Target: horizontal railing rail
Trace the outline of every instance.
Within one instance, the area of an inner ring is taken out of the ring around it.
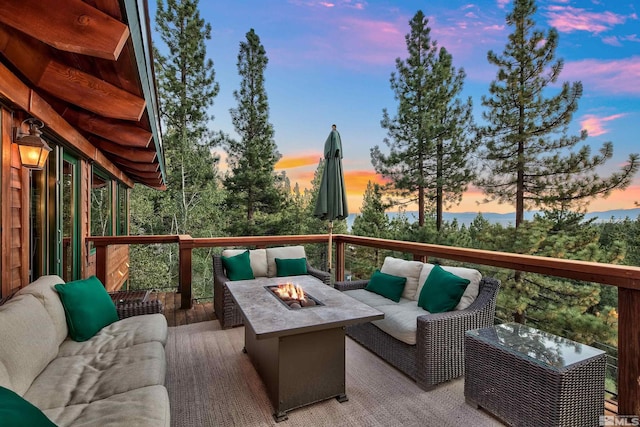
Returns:
[[[640,414],[640,360],[637,356],[640,352],[640,273],[640,267],[607,264],[474,249],[338,234],[333,236],[335,247],[335,280],[344,280],[345,266],[345,249],[347,245],[357,245],[412,254],[414,259],[426,261],[430,258],[440,258],[481,265],[491,266],[616,286],[618,290],[618,406],[620,414]],[[166,236],[133,236],[89,237],[96,248],[96,275],[104,281],[108,245],[179,243],[179,289],[181,293],[181,308],[191,308],[191,256],[193,248],[240,246],[265,247],[271,245],[328,243],[329,235],[250,236],[238,237],[194,238],[187,235]]]

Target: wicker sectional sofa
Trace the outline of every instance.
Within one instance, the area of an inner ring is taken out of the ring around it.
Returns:
[[[337,289],[345,292],[352,297],[385,313],[385,319],[347,327],[347,334],[352,338],[416,381],[422,389],[428,390],[441,383],[464,375],[464,343],[465,331],[493,325],[494,321],[496,299],[500,283],[496,279],[483,277],[475,270],[458,267],[442,267],[457,275],[474,279],[467,289],[458,306],[453,311],[432,314],[419,307],[417,302],[421,287],[433,265],[414,261],[406,261],[388,257],[381,271],[409,278],[400,302],[396,303],[380,295],[365,290],[368,280],[340,282],[334,283]],[[392,266],[385,271],[387,265]]]
[[[53,285],[65,283],[57,276],[44,276],[23,288],[0,308],[0,386],[15,393],[37,408],[57,426],[170,426],[169,398],[164,384],[166,369],[165,348],[168,330],[165,317],[161,314],[150,314],[118,320],[104,327],[88,340],[79,342],[70,339],[63,305]]]
[[[221,324],[222,328],[229,328],[243,325],[243,321],[241,313],[232,298],[225,284],[230,281],[225,271],[222,260],[221,255],[213,255],[213,262],[214,284],[214,309],[217,317]],[[275,258],[306,258],[306,254],[303,246],[288,246],[263,249],[250,250],[250,260],[253,273],[255,277],[276,277],[276,269]],[[330,283],[330,274],[321,270],[314,268],[307,262],[307,273],[317,278],[329,286]],[[245,251],[247,249],[228,249],[222,252],[222,256],[233,256]]]

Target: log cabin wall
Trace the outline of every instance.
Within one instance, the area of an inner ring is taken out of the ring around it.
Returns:
[[[2,199],[0,241],[0,298],[26,285],[35,276],[55,273],[55,262],[47,260],[32,267],[30,244],[40,251],[39,245],[31,243],[31,221],[40,224],[54,224],[54,207],[42,217],[32,215],[30,175],[39,183],[34,198],[56,179],[57,161],[50,163],[51,175],[32,174],[21,166],[16,144],[12,144],[14,128],[27,118],[36,118],[44,123],[43,134],[48,142],[77,159],[78,186],[77,225],[81,242],[78,247],[80,276],[86,277],[96,272],[95,255],[85,240],[91,233],[92,166],[97,165],[108,177],[114,189],[119,185],[130,188],[137,183],[161,190],[165,188],[164,161],[152,53],[150,22],[146,0],[38,0],[3,0],[0,12],[0,94],[1,156],[0,195]],[[123,247],[113,252],[114,261],[109,263],[110,287],[120,287],[128,277],[128,247]],[[42,253],[51,254],[58,240],[49,229],[37,234],[50,239],[42,247]],[[112,233],[117,234],[115,194],[114,190]]]

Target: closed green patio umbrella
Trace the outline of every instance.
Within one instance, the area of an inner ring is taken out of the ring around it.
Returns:
[[[330,273],[332,268],[332,241],[333,221],[337,219],[345,219],[349,215],[348,212],[345,187],[342,166],[342,160],[343,154],[340,134],[334,124],[330,133],[325,143],[324,152],[324,167],[321,179],[319,191],[314,212],[314,216],[323,220],[329,220],[328,268]]]

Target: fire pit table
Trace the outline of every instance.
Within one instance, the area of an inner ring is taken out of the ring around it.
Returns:
[[[264,383],[275,412],[274,417],[277,422],[287,420],[287,411],[334,397],[341,402],[348,400],[345,391],[345,326],[384,318],[383,313],[344,294],[310,275],[304,275],[226,282],[227,287],[244,318],[245,332],[245,350]],[[302,289],[314,301],[313,305],[299,304],[301,308],[292,308],[281,300],[270,288],[289,282]]]

